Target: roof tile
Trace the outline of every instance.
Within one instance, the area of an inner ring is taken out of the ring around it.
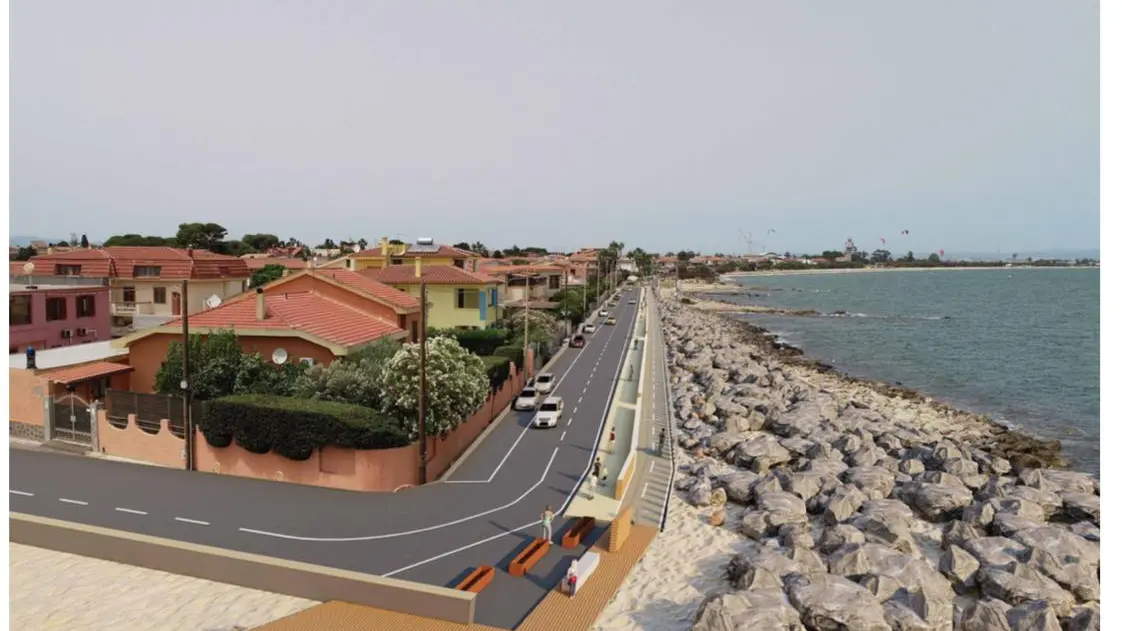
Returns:
[[[381,269],[371,268],[358,272],[366,277],[388,285],[418,285],[423,277],[426,284],[437,285],[485,285],[500,284],[499,280],[482,273],[471,272],[454,266],[442,265],[430,265],[422,267],[422,276],[417,277],[415,265],[392,265]]]

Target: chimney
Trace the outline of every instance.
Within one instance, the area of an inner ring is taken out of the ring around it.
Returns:
[[[384,270],[388,265],[388,260],[389,252],[388,241],[389,241],[387,237],[382,237],[380,242],[381,248],[381,253],[382,257],[381,266]]]
[[[194,251],[193,248],[188,248],[186,252],[188,257],[191,258],[193,258]]]
[[[420,257],[415,257],[415,277],[419,278],[422,277],[422,262]]]
[[[264,291],[260,286],[256,290],[256,316],[257,320],[262,321],[266,319],[266,304]]]

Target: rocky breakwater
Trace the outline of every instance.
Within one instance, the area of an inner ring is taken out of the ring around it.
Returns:
[[[738,529],[751,543],[727,563],[728,588],[710,596],[699,609],[694,629],[702,631],[735,629],[835,631],[852,630],[1083,631],[1099,627],[1099,481],[1092,475],[1044,467],[1031,437],[1018,437],[985,419],[786,360],[747,340],[738,324],[670,300],[661,303],[671,371],[671,388],[681,469],[675,484],[688,503],[710,512],[710,523]]]

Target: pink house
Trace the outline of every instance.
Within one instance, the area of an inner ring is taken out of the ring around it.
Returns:
[[[10,309],[9,354],[20,353],[30,346],[40,350],[109,340],[111,336],[109,287],[97,285],[10,285]]]

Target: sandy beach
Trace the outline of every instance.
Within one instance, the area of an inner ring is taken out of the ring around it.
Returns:
[[[75,631],[245,631],[319,604],[312,601],[28,546],[9,542],[10,562],[10,625],[12,629]]]

